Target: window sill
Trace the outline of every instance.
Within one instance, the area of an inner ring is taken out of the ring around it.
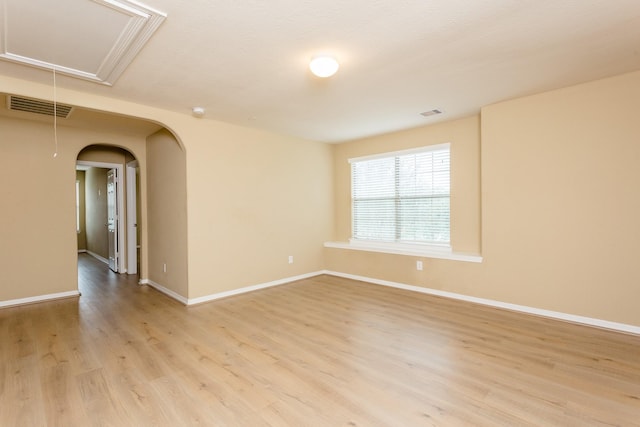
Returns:
[[[342,242],[325,242],[323,247],[383,253],[412,256],[470,262],[481,263],[483,259],[481,255],[452,252],[451,247],[437,246],[429,246],[386,243]]]

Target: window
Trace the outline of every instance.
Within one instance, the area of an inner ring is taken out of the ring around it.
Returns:
[[[364,241],[448,245],[450,241],[450,152],[449,143],[440,145],[373,156],[351,159],[352,183],[352,197],[353,241]]]

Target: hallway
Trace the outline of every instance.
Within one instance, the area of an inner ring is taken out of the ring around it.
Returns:
[[[81,303],[86,304],[101,303],[120,305],[125,300],[129,300],[140,292],[147,293],[152,291],[145,286],[138,286],[139,275],[117,274],[109,269],[108,265],[87,254],[80,253],[78,256],[78,285],[81,295]]]

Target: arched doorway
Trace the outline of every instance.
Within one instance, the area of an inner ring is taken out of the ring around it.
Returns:
[[[139,214],[140,197],[137,184],[139,172],[138,161],[129,150],[109,145],[97,144],[84,148],[78,155],[76,163],[76,205],[78,244],[78,252],[84,252],[105,263],[113,271],[119,273],[137,274],[139,270],[140,255]]]

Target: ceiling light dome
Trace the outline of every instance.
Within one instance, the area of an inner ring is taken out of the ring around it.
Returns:
[[[324,78],[329,77],[335,74],[339,68],[339,64],[335,58],[330,56],[323,55],[313,57],[309,65],[309,67],[313,74],[319,77]]]

